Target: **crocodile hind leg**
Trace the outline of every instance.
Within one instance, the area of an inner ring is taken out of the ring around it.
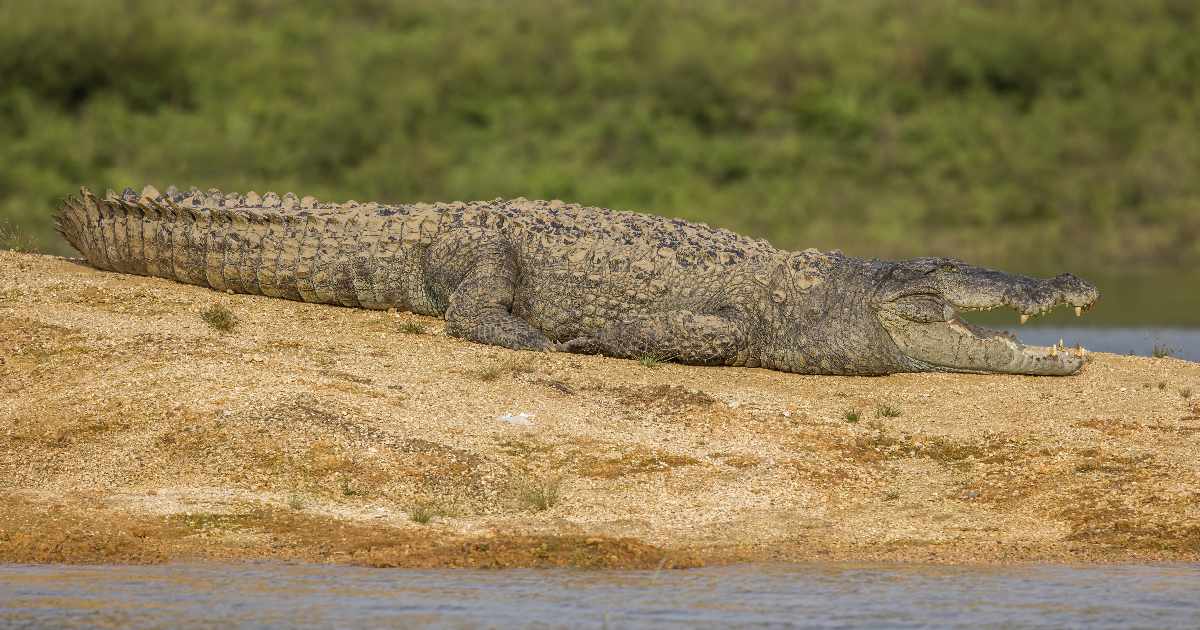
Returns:
[[[516,267],[514,257],[502,244],[494,242],[478,244],[479,253],[450,297],[445,314],[446,330],[449,335],[485,344],[520,350],[549,350],[554,345],[543,333],[511,313],[516,284]]]
[[[657,360],[702,365],[744,365],[752,363],[744,327],[734,319],[718,315],[693,313],[689,311],[671,311],[664,313],[643,315],[617,323],[591,336],[576,338],[557,345],[554,349],[567,352],[601,354],[622,358],[634,358],[651,357]]]

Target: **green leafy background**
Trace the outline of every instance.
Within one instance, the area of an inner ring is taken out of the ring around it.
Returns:
[[[952,255],[1027,271],[1193,267],[1200,260],[1200,3],[1189,0],[1089,1],[919,1],[438,2],[221,0],[168,2],[9,0],[0,5],[0,220],[9,241],[60,254],[70,250],[52,231],[51,213],[57,201],[83,184],[99,188],[179,185],[228,190],[289,191],[337,200],[418,201],[527,196],[682,216],[769,238],[778,246],[834,248],[869,256]]]

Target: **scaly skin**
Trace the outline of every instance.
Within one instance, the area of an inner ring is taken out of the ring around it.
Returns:
[[[87,190],[65,201],[58,219],[59,231],[95,268],[162,277],[221,290],[372,309],[394,308],[445,318],[449,335],[515,349],[596,353],[625,358],[648,356],[693,364],[757,366],[799,373],[872,375],[922,371],[996,372],[1057,375],[1075,373],[1083,363],[1082,352],[1023,346],[1008,336],[964,323],[954,309],[1013,308],[1024,315],[1038,314],[1062,303],[1087,308],[1099,297],[1095,287],[1068,274],[1044,281],[935,258],[890,262],[847,257],[838,252],[784,252],[763,241],[683,220],[546,201],[517,200],[426,205],[324,204],[307,197],[168,190],[165,195],[148,186],[140,195],[131,190],[99,199]]]

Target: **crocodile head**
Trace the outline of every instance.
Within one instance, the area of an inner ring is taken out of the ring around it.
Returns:
[[[1004,307],[1015,309],[1022,324],[1028,317],[1042,314],[1060,305],[1073,306],[1077,315],[1094,304],[1100,295],[1095,286],[1068,273],[1044,280],[969,265],[956,260],[943,258],[922,258],[895,263],[882,272],[871,305],[880,324],[902,355],[899,359],[915,370],[1044,375],[1069,375],[1079,370],[1084,361],[1084,349],[1071,350],[1061,347],[1026,346],[1011,335],[967,323],[959,313]]]

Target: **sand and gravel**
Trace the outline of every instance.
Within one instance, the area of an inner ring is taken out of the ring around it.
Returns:
[[[1200,363],[1096,354],[1080,375],[1065,378],[928,374],[868,378],[794,375],[757,369],[657,365],[587,356],[517,352],[446,338],[440,320],[223,293],[163,280],[96,271],[73,260],[0,251],[0,562],[149,562],[190,559],[295,559],[391,566],[534,566],[657,567],[748,560],[892,560],[965,563],[1032,561],[1092,562],[1200,559]],[[218,330],[226,310],[235,322],[229,331]]]

